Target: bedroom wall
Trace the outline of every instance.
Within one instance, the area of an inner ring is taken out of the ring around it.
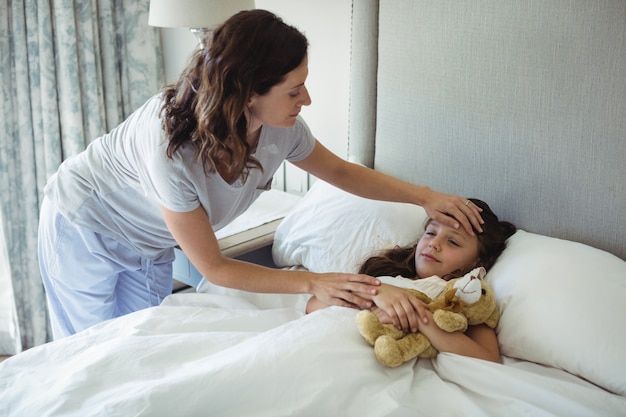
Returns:
[[[309,40],[309,75],[307,85],[313,104],[302,111],[303,116],[320,142],[342,158],[347,158],[348,112],[351,16],[352,0],[256,0],[256,7],[272,11],[305,33]],[[160,28],[164,52],[164,63],[166,82],[173,82],[184,67],[190,54],[196,46],[196,39],[187,29]],[[309,181],[307,175],[290,164],[286,164],[284,178],[277,174],[274,187],[298,194],[304,193],[308,189]]]

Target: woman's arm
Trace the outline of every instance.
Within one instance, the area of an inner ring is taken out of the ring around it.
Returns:
[[[293,164],[315,176],[348,192],[367,198],[386,201],[413,203],[424,207],[429,217],[451,227],[458,228],[460,224],[473,236],[472,224],[479,232],[483,222],[480,216],[481,209],[472,203],[466,205],[468,200],[459,196],[444,194],[434,191],[425,186],[414,185],[357,164],[350,163],[336,156],[317,141],[313,152],[305,159]]]
[[[199,207],[193,211],[184,213],[171,211],[161,207],[166,224],[173,236],[192,263],[205,278],[218,285],[254,292],[269,293],[308,293],[314,295],[326,304],[353,307],[369,308],[373,303],[358,294],[376,294],[379,280],[366,275],[332,273],[320,274],[304,271],[292,271],[269,268],[229,258],[222,254],[208,217],[203,208]]]

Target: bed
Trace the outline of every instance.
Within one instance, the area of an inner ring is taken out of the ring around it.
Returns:
[[[495,293],[501,314],[497,330],[503,361],[501,365],[445,353],[392,368],[382,366],[355,327],[356,310],[335,307],[304,315],[306,296],[249,293],[222,288],[203,281],[194,293],[173,294],[161,305],[106,322],[65,339],[33,348],[0,363],[0,415],[17,416],[162,416],[407,416],[411,415],[518,416],[626,416],[626,336],[622,321],[626,314],[626,226],[622,219],[626,200],[626,103],[626,2],[615,0],[596,4],[584,0],[544,2],[490,1],[463,2],[402,0],[358,1],[353,3],[352,62],[350,117],[350,158],[375,169],[446,192],[485,199],[502,219],[512,221],[521,229],[510,238],[506,250],[485,278]],[[426,214],[419,206],[364,200],[317,181],[277,228],[272,251],[276,266],[320,271],[355,271],[362,260],[381,249],[414,241],[421,233]]]

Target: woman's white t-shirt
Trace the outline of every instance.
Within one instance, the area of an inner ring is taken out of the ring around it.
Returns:
[[[85,151],[66,160],[49,180],[44,192],[69,221],[102,234],[138,251],[144,257],[154,259],[177,244],[163,221],[160,205],[172,211],[189,212],[202,205],[216,231],[225,226],[245,210],[264,191],[269,189],[274,174],[284,160],[296,162],[305,159],[313,151],[315,140],[304,120],[298,118],[294,126],[289,128],[275,128],[263,125],[254,157],[262,163],[263,171],[253,168],[244,184],[230,185],[217,172],[206,173],[201,162],[196,159],[192,146],[181,147],[170,160],[166,154],[167,144],[159,115],[162,105],[161,95],[156,95],[110,132],[92,142]]]

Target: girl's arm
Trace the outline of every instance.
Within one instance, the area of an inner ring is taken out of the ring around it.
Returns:
[[[433,320],[433,315],[426,304],[418,300],[406,289],[390,285],[382,284],[377,295],[370,297],[377,304],[372,310],[383,323],[392,323],[406,332],[411,331],[419,331],[425,335],[439,352],[449,352],[495,362],[500,362],[500,356],[497,338],[494,330],[485,325],[470,326],[465,333],[457,332],[447,332],[439,328]],[[404,320],[398,325],[397,319]],[[409,323],[409,328],[405,323]]]
[[[190,212],[174,212],[162,207],[161,209],[166,223],[174,238],[192,263],[205,278],[218,285],[254,292],[267,293],[308,293],[314,295],[326,304],[352,307],[369,308],[373,303],[358,294],[374,295],[377,291],[378,279],[365,275],[332,273],[320,274],[304,271],[292,271],[268,268],[226,257],[222,254],[208,217],[202,206]]]
[[[307,172],[348,192],[362,197],[379,200],[410,203],[422,206],[426,211],[429,217],[451,227],[457,228],[462,225],[470,235],[474,235],[472,226],[481,233],[482,219],[480,215],[481,209],[472,203],[466,205],[468,200],[459,196],[444,194],[434,191],[425,186],[414,185],[357,164],[350,163],[336,156],[317,141],[313,152],[305,159],[293,164]]]
[[[432,313],[427,309],[424,316],[428,318],[427,322],[419,321],[419,331],[427,337],[433,346],[440,352],[448,352],[499,363],[501,362],[499,347],[495,331],[486,325],[469,326],[465,333],[457,332],[449,333],[439,328],[434,321]],[[374,307],[372,310],[383,323],[390,323],[389,316],[381,309]]]
[[[465,333],[457,332],[449,333],[439,328],[432,319],[432,313],[428,310],[426,313],[429,318],[428,323],[420,323],[419,327],[419,331],[425,335],[436,349],[441,352],[448,352],[499,363],[501,362],[499,347],[496,335],[495,330],[485,325],[469,326]]]

